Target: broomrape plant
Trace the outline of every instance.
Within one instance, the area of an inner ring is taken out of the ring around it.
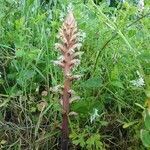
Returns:
[[[57,88],[61,88],[63,90],[57,90],[59,91],[61,95],[61,99],[60,102],[62,106],[62,139],[61,148],[62,150],[66,150],[68,149],[69,137],[68,117],[70,115],[76,115],[76,113],[74,112],[70,112],[69,114],[69,106],[72,101],[79,99],[79,97],[74,95],[76,94],[75,93],[71,88],[72,81],[76,79],[80,79],[81,76],[79,75],[73,75],[72,73],[72,69],[73,69],[80,64],[80,61],[79,56],[83,53],[79,51],[79,50],[82,45],[80,42],[81,40],[82,35],[78,32],[77,25],[72,10],[70,10],[59,32],[58,39],[59,37],[60,42],[55,44],[57,50],[58,49],[59,50],[61,54],[58,60],[54,61],[53,60],[54,64],[60,66],[63,70],[64,81],[64,85],[62,86],[57,86]],[[83,36],[85,37],[85,33]]]

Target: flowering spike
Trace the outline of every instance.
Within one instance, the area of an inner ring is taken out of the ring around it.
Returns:
[[[60,41],[60,43],[55,44],[56,49],[58,49],[62,52],[62,56],[59,57],[57,61],[54,61],[54,63],[62,67],[65,81],[64,80],[64,85],[60,102],[62,106],[62,118],[63,116],[62,125],[62,140],[61,149],[63,150],[67,150],[68,148],[69,131],[68,122],[68,116],[72,114],[70,113],[69,114],[70,107],[69,109],[69,104],[75,100],[79,99],[79,97],[74,97],[75,93],[71,88],[72,81],[79,78],[79,76],[73,76],[72,73],[71,69],[74,67],[79,65],[80,64],[80,60],[75,57],[79,57],[81,54],[82,53],[78,52],[75,51],[79,50],[82,45],[79,41],[78,35],[79,35],[77,28],[77,24],[74,17],[72,10],[70,8],[67,16],[60,30],[59,31],[58,37]],[[73,114],[75,114],[75,113],[71,113]]]

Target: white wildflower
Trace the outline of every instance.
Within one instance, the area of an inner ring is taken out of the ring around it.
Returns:
[[[70,62],[73,64],[77,67],[80,63],[81,61],[78,59],[74,59]]]
[[[116,22],[117,21],[117,17],[113,16],[112,17],[113,22]]]
[[[57,85],[55,86],[50,88],[50,91],[55,92],[61,92],[62,87],[63,89],[62,85]]]
[[[71,112],[67,115],[72,116],[77,116],[79,114],[75,112]]]
[[[55,65],[58,65],[62,62],[55,60],[54,60],[51,62]]]
[[[50,61],[56,66],[59,66],[64,67],[64,63],[63,65],[62,61],[58,60],[54,60]]]
[[[120,2],[125,3],[125,0],[120,0]]]
[[[138,9],[141,13],[144,9],[144,0],[139,0],[138,5]]]
[[[139,87],[141,87],[145,85],[143,77],[139,72],[140,71],[136,71],[136,72],[139,77],[137,80],[133,80],[129,82],[134,86]]]
[[[98,111],[95,107],[94,110],[94,112],[92,113],[90,117],[90,121],[91,123],[97,119],[100,115],[99,116]]]
[[[33,12],[37,9],[35,7],[32,7],[31,11]]]
[[[47,36],[50,36],[51,32],[52,31],[48,28],[46,28],[46,31],[45,29]]]
[[[73,7],[72,3],[69,3],[68,7],[67,5],[67,12],[73,11]]]
[[[133,86],[140,87],[144,86],[145,85],[144,81],[142,77],[138,78],[140,79],[129,81],[131,82]]]
[[[48,14],[47,20],[48,18],[48,21],[51,21],[52,19],[52,13],[50,11]]]
[[[81,50],[80,49],[82,46],[81,42],[80,44],[79,42],[77,45],[77,50]]]
[[[86,37],[86,33],[81,30],[79,30],[78,35],[78,41],[80,42],[84,42],[84,41]]]
[[[73,96],[76,95],[75,91],[71,89],[67,92]]]
[[[80,80],[82,76],[83,78],[83,75],[74,75],[73,78],[77,80]]]
[[[62,55],[58,57],[58,61],[63,62],[64,60],[64,56]]]
[[[80,51],[78,52],[76,52],[74,53],[74,57],[78,57],[76,56],[80,57],[85,53]]]
[[[65,13],[63,12],[61,12],[59,18],[61,22],[63,22],[65,17]]]
[[[39,87],[38,85],[35,91],[38,93],[39,91]]]
[[[69,95],[70,93],[71,98],[76,97],[76,92],[74,90],[70,89],[68,92]]]
[[[55,46],[55,51],[59,51],[58,50],[61,52],[64,52],[65,50],[64,46],[58,43],[56,43]]]
[[[142,76],[138,70],[136,72],[139,77],[143,77]]]
[[[89,15],[88,14],[82,17],[86,18],[85,19],[85,20],[89,20]]]
[[[75,50],[72,48],[71,47],[68,51],[68,52],[70,55],[74,54]]]
[[[107,4],[110,5],[110,0],[107,0]]]
[[[70,99],[69,103],[71,103],[75,101],[80,100],[80,97],[78,96],[74,96]]]

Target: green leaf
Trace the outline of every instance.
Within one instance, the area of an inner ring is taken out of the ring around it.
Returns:
[[[0,79],[0,85],[4,84],[4,80],[2,79]]]
[[[117,81],[112,81],[111,84],[116,87],[124,89],[122,88],[124,88],[122,82],[115,80]]]
[[[101,126],[107,126],[109,123],[106,121],[100,121]]]
[[[144,146],[146,147],[150,147],[150,131],[145,130],[141,130],[141,135],[140,133],[141,139],[142,141]]]
[[[136,123],[138,122],[136,121],[132,121],[134,122],[125,123],[123,126],[123,128],[127,128],[135,124]]]
[[[98,88],[102,86],[102,80],[100,78],[96,77],[94,78],[88,79],[88,80],[81,84],[81,86],[87,88],[91,89],[94,88]]]
[[[119,71],[117,66],[115,66],[111,72],[111,80],[114,80],[115,81],[119,79]]]
[[[144,52],[138,56],[138,58],[144,61],[146,61],[150,62],[150,52],[148,51],[146,51]]]
[[[21,50],[17,50],[16,53],[16,57],[22,57],[26,55],[26,52],[25,51],[20,49]]]
[[[144,121],[146,129],[150,130],[150,114],[147,109],[146,109],[144,113],[145,117],[144,115]]]
[[[30,112],[36,112],[36,107],[31,107],[30,110]]]
[[[92,149],[93,147],[97,148],[94,150],[101,150],[102,148],[102,144],[101,139],[99,134],[93,134],[92,136],[88,138],[86,142],[87,146],[87,149]]]
[[[2,144],[2,145],[6,143],[8,141],[4,140],[1,140],[0,144]]]
[[[79,137],[79,139],[73,141],[73,144],[78,145],[78,144],[82,147],[86,146],[85,145],[85,142],[83,137]]]
[[[84,101],[79,101],[78,103],[74,103],[74,105],[72,105],[74,111],[79,113],[80,114],[85,114],[89,112],[88,105],[89,104]]]
[[[131,31],[130,29],[128,33],[129,37],[133,37],[136,33],[136,30],[135,29],[131,29]]]
[[[86,143],[85,144],[84,136],[85,136],[84,132],[82,133],[78,133],[78,134],[74,132],[73,131],[70,135],[71,140],[72,138],[72,143],[76,145],[81,145],[79,146],[84,147]]]
[[[38,56],[39,53],[41,53],[41,50],[39,49],[34,48],[34,49],[29,51],[27,57],[31,60],[36,60]]]
[[[145,89],[145,93],[148,98],[150,98],[150,89],[146,90]]]

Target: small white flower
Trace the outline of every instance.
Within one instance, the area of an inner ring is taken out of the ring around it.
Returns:
[[[117,21],[117,17],[113,16],[112,17],[113,22],[116,22]]]
[[[62,86],[63,85],[57,85],[55,86],[50,88],[50,91],[55,92],[61,92]]]
[[[74,96],[70,99],[69,103],[71,103],[75,101],[80,100],[80,97],[78,96]]]
[[[77,116],[79,114],[75,112],[71,112],[67,115],[71,116],[74,115],[72,116]]]
[[[85,53],[80,51],[79,52],[75,52],[73,56],[75,57],[79,56],[77,57],[80,57]]]
[[[95,107],[94,110],[94,112],[92,113],[90,117],[90,121],[91,123],[97,119],[100,115],[99,116],[98,111]]]
[[[139,0],[138,5],[138,9],[141,13],[144,9],[144,0]]]
[[[110,0],[107,0],[107,4],[110,5]]]
[[[52,13],[49,13],[48,18],[47,16],[48,21],[52,20]]]
[[[39,87],[38,85],[35,91],[38,93],[39,91]]]
[[[141,87],[145,85],[143,77],[139,72],[140,71],[136,71],[136,72],[139,77],[137,80],[133,80],[129,82],[134,86],[139,87]]]
[[[67,12],[73,11],[73,7],[72,3],[69,3],[68,7],[67,5]]]
[[[125,0],[120,0],[120,2],[125,3]]]
[[[71,89],[67,92],[69,93],[73,96],[74,95],[76,95],[75,91]]]
[[[133,86],[140,87],[144,86],[145,85],[144,81],[142,77],[138,78],[140,79],[129,81],[131,82]]]
[[[70,48],[68,51],[69,54],[71,55],[76,51],[72,48]]]
[[[64,65],[62,61],[58,60],[52,60],[51,62],[56,66],[64,67]]]
[[[54,60],[51,62],[55,65],[57,65],[61,63],[60,61]]]
[[[50,36],[51,32],[52,31],[48,28],[45,29],[47,30],[45,30],[47,35]]]
[[[89,15],[88,14],[82,17],[86,18],[85,19],[85,20],[89,20]]]
[[[63,22],[65,17],[65,13],[63,12],[61,12],[59,18],[61,22]]]
[[[78,35],[78,41],[80,42],[84,42],[84,41],[86,37],[86,33],[81,30],[79,30]]]
[[[35,7],[32,7],[31,11],[34,12],[35,11]]]
[[[77,51],[78,49],[79,51],[82,46],[82,44],[80,43],[78,43],[76,49],[77,47]]]
[[[73,78],[77,80],[80,80],[83,75],[74,75]]]
[[[139,77],[143,77],[142,76],[138,70],[136,72]]]
[[[60,61],[60,62],[64,61],[64,56],[62,55],[58,57],[58,61]]]
[[[81,61],[78,59],[74,59],[70,62],[76,66],[78,66],[79,65]]]

